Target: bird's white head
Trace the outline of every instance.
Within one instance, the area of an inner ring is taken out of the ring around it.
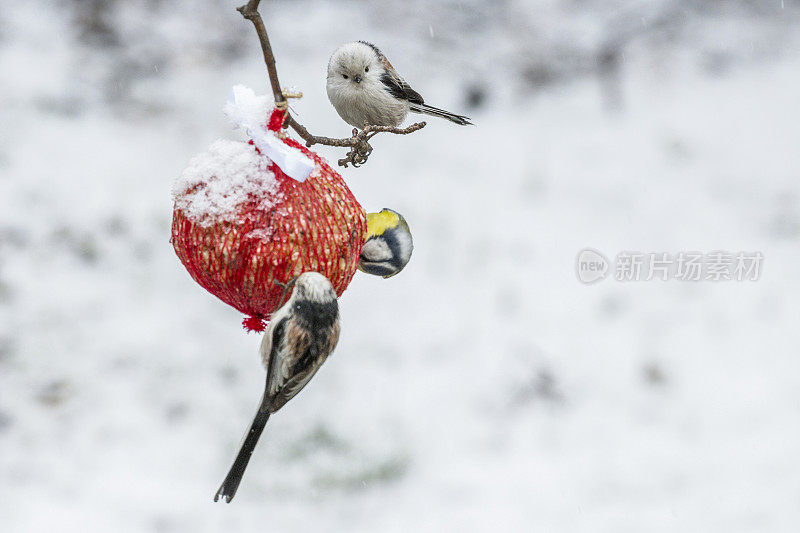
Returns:
[[[336,293],[329,280],[322,274],[315,272],[305,272],[296,279],[292,298],[296,300],[308,300],[318,302],[336,301]]]
[[[345,43],[336,50],[331,57],[328,65],[327,82],[329,88],[338,92],[365,91],[380,85],[380,76],[386,71],[379,50],[373,45],[360,41],[356,42]]]

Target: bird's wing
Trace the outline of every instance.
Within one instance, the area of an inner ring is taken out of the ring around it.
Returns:
[[[283,378],[271,400],[271,412],[275,412],[302,390],[316,373],[336,346],[339,334],[339,323],[336,322],[328,335],[313,339],[304,329],[302,333],[299,327],[296,332],[287,331],[287,337],[295,339],[295,346],[289,346],[282,352],[298,354],[294,357],[285,357],[281,363],[276,366],[278,373],[278,379]],[[292,328],[295,324],[289,323],[288,327]]]
[[[275,312],[270,318],[269,324],[264,334],[260,347],[260,352],[264,368],[268,370],[270,362],[273,356],[273,351],[280,348],[275,341],[281,339],[282,330],[281,326],[285,321],[288,314],[288,310],[285,305]],[[281,331],[277,330],[281,327]]]
[[[320,367],[322,363],[321,361],[314,363],[286,382],[283,386],[271,400],[270,408],[271,412],[276,412],[291,399],[300,392],[311,379]]]
[[[267,389],[270,397],[274,397],[292,376],[292,369],[298,360],[293,354],[298,353],[291,350],[298,347],[299,343],[308,342],[308,335],[295,334],[294,346],[288,346],[288,338],[292,334],[289,330],[300,331],[290,317],[284,317],[279,319],[273,331],[271,345],[269,354],[266,358],[265,366],[267,367]],[[264,346],[262,342],[262,359],[265,354],[263,350]]]
[[[424,104],[424,100],[422,96],[410,87],[410,86],[395,70],[388,61],[383,58],[385,70],[383,74],[380,76],[380,80],[392,96],[396,98],[409,101],[411,103],[420,104]]]

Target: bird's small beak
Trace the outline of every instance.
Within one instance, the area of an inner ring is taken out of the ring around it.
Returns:
[[[354,80],[356,83],[360,83],[362,80],[363,79],[359,76],[357,74],[354,78]]]

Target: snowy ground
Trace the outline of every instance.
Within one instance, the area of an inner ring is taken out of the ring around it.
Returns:
[[[302,122],[316,133],[341,137],[349,131],[329,106],[324,91],[324,64],[338,43],[358,38],[374,40],[429,103],[471,115],[478,127],[462,128],[438,121],[411,137],[378,137],[369,163],[342,173],[368,212],[389,206],[405,215],[415,236],[415,255],[404,273],[387,281],[358,273],[342,300],[343,334],[336,352],[307,389],[271,420],[232,505],[211,502],[259,400],[263,375],[256,349],[261,338],[241,331],[241,316],[193,284],[169,246],[170,187],[188,159],[217,138],[239,138],[220,111],[231,86],[239,82],[267,92],[253,29],[225,2],[67,2],[61,15],[40,0],[8,5],[0,17],[0,530],[5,532],[414,531],[794,532],[800,529],[800,317],[798,267],[800,263],[800,23],[798,2],[662,2],[444,2],[428,11],[426,2],[267,2],[264,6],[283,84],[300,86],[307,96],[293,105]],[[575,278],[575,255],[587,245],[605,252],[762,251],[766,260],[758,282],[604,282],[586,287]],[[323,149],[329,160],[341,157],[339,150]]]

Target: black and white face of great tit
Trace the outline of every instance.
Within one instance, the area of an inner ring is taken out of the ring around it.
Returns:
[[[367,215],[367,238],[361,251],[358,268],[366,273],[387,278],[398,274],[408,263],[413,251],[413,240],[408,225],[402,215],[390,209],[384,209],[377,213],[371,213]]]

